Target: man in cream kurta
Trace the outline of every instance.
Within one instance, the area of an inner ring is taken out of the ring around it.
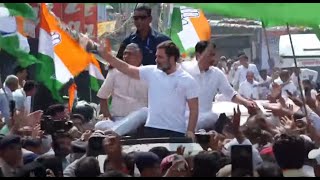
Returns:
[[[148,112],[147,106],[148,104],[148,88],[146,83],[140,80],[134,79],[122,73],[116,69],[111,69],[108,73],[106,78],[97,95],[101,100],[107,100],[112,95],[112,104],[109,113],[108,109],[103,109],[108,111],[108,113],[104,116],[109,119],[98,122],[95,126],[95,129],[105,130],[110,128],[120,135],[123,135],[134,132],[140,126],[144,124],[147,118]],[[124,60],[129,63],[136,66],[141,66],[141,58],[135,58],[140,55],[140,50],[137,45],[132,43],[127,46],[124,52]]]

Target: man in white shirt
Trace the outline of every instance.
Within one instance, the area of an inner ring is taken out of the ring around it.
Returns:
[[[100,46],[99,51],[103,58],[107,60],[113,67],[135,79],[140,79],[146,82],[148,86],[148,117],[145,125],[144,134],[145,137],[156,137],[185,136],[195,139],[195,128],[197,123],[198,113],[198,88],[194,79],[177,64],[180,58],[180,53],[178,47],[171,41],[165,41],[157,46],[156,59],[157,65],[151,65],[136,67],[120,60],[107,52],[105,46]],[[187,124],[185,118],[186,104],[188,104],[190,110],[189,121]]]
[[[288,97],[288,95],[287,91],[289,91],[293,96],[297,96],[298,95],[298,91],[296,86],[295,86],[293,82],[290,78],[290,74],[288,70],[281,70],[279,77],[279,78],[274,81],[274,83],[276,83],[282,87],[281,96],[285,99],[289,98]],[[273,84],[269,85],[272,86],[272,85]],[[270,89],[272,88],[271,86]]]
[[[247,77],[246,81],[242,82],[240,85],[239,90],[239,94],[248,99],[257,100],[259,99],[258,82],[254,80],[254,73],[250,71],[248,71],[247,74],[246,79]]]
[[[29,80],[27,81],[26,81],[23,87],[24,88],[17,89],[17,90],[13,92],[13,98],[16,104],[16,109],[20,111],[21,112],[25,112],[25,114],[29,114],[31,111],[31,100],[32,96],[34,96],[36,92],[36,85],[35,81]]]
[[[3,88],[0,89],[0,111],[2,115],[5,119],[5,122],[7,125],[10,119],[10,103],[13,102],[13,98],[12,93],[13,92],[19,87],[19,78],[14,75],[11,75],[7,76],[3,85]]]
[[[232,83],[234,87],[236,87],[242,83],[242,82],[246,80],[246,76],[248,71],[252,71],[254,74],[254,76],[255,80],[259,82],[263,80],[262,79],[257,68],[255,64],[249,64],[249,60],[247,56],[243,53],[241,54],[240,54],[238,58],[240,62],[241,65],[240,65],[235,73],[234,79]]]
[[[106,130],[110,128],[121,136],[132,132],[137,129],[145,123],[147,118],[148,113],[147,109],[148,101],[148,89],[147,85],[144,81],[135,79],[121,72],[116,69],[111,69],[108,73],[106,78],[103,84],[97,94],[100,99],[100,111],[104,116],[107,120],[100,121],[95,125],[95,129],[100,130]],[[141,66],[142,58],[142,54],[138,45],[134,43],[130,43],[126,48],[123,55],[123,60],[127,63],[133,66],[137,67]],[[112,101],[110,113],[109,111],[108,102],[111,95],[112,97]]]
[[[271,84],[273,79],[269,76],[267,74],[267,70],[261,70],[260,73],[260,75],[263,81],[259,83],[259,89],[258,87],[259,93],[259,99],[262,100],[266,100],[269,98],[267,98],[270,93],[270,88],[269,90],[270,84]]]
[[[293,72],[291,76],[291,78],[296,87],[298,87],[299,86],[298,81],[298,77],[297,79],[298,74],[299,74],[301,82],[303,80],[309,80],[314,84],[316,84],[318,76],[318,72],[317,71],[306,68],[293,68]]]
[[[254,102],[248,101],[243,98],[232,88],[223,72],[216,67],[211,66],[215,60],[216,62],[215,56],[216,52],[215,48],[216,45],[211,43],[211,44],[207,41],[200,41],[195,45],[196,57],[197,61],[193,62],[183,62],[181,66],[186,71],[196,80],[198,86],[200,91],[199,96],[199,116],[197,125],[196,129],[212,129],[217,120],[219,115],[213,112],[212,111],[212,104],[218,91],[229,101],[242,104],[246,106],[254,106]]]

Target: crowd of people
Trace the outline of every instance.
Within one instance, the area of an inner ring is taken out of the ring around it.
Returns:
[[[137,31],[126,38],[121,46],[117,56],[112,55],[103,44],[98,47],[99,55],[110,64],[108,74],[97,95],[100,100],[99,105],[80,101],[75,103],[70,112],[66,104],[54,104],[44,110],[32,111],[31,99],[37,92],[37,82],[27,79],[27,70],[18,66],[12,75],[7,76],[0,91],[1,128],[0,133],[0,174],[4,177],[214,177],[320,177],[320,97],[316,89],[318,72],[305,68],[273,68],[270,75],[267,70],[258,70],[245,53],[241,53],[233,60],[224,57],[216,58],[216,45],[208,41],[200,41],[195,45],[195,59],[181,60],[179,49],[169,38],[153,30],[149,25],[152,20],[150,8],[142,6],[135,9],[133,18]],[[200,145],[203,151],[194,154],[186,152],[183,145],[172,151],[161,145],[145,150],[125,152],[122,144],[128,137],[133,138],[160,138],[164,137],[185,138]],[[238,104],[232,116],[227,117],[217,113],[212,108],[213,102],[217,102],[229,101]],[[249,115],[244,124],[240,125],[241,114],[240,105],[247,109]],[[97,158],[101,155],[106,155],[105,161],[101,164]],[[268,101],[262,107],[258,106],[256,100]],[[200,137],[209,137],[205,141]],[[262,109],[267,109],[267,113]]]

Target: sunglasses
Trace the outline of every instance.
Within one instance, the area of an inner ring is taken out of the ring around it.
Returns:
[[[149,16],[133,16],[133,19],[136,21],[140,19],[143,20],[147,19]]]

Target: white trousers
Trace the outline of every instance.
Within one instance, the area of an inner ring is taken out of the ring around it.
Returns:
[[[95,128],[97,130],[106,130],[111,129],[121,136],[131,133],[134,133],[140,126],[144,125],[147,119],[148,113],[148,109],[149,108],[145,107],[133,112],[132,112],[128,115],[124,117],[117,117],[113,120],[115,121],[106,120],[102,121],[96,123]]]
[[[201,129],[205,129],[205,130],[209,129],[213,129],[215,124],[217,121],[219,117],[219,113],[218,115],[217,113],[210,111],[206,112],[199,112],[199,114],[197,124],[195,130],[196,132]],[[188,125],[189,117],[189,111],[186,112],[187,123]]]

